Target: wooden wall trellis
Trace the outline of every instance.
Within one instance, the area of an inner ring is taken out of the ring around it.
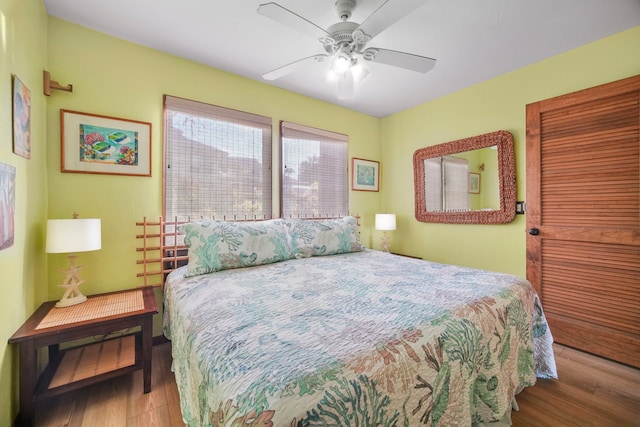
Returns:
[[[179,267],[188,264],[188,250],[182,234],[178,230],[179,225],[191,222],[191,218],[180,222],[177,218],[166,222],[161,216],[156,220],[150,220],[144,217],[142,222],[136,222],[136,227],[141,227],[141,232],[136,234],[136,238],[142,242],[135,250],[141,255],[141,259],[137,259],[136,263],[141,266],[142,271],[137,272],[136,276],[142,280],[142,286],[163,287],[168,274]],[[306,220],[317,220],[334,219],[339,217],[302,217]],[[360,215],[356,214],[355,217],[360,227]],[[245,220],[234,219],[234,221],[249,221],[249,219]]]
[[[149,220],[145,216],[142,222],[136,222],[136,227],[141,227],[143,231],[135,236],[142,242],[136,249],[142,258],[137,260],[137,264],[142,266],[142,271],[137,273],[137,277],[142,278],[143,286],[163,286],[167,275],[176,268],[188,262],[187,248],[184,243],[182,234],[178,232],[178,225],[187,222],[178,220],[166,221],[161,217],[156,220]]]

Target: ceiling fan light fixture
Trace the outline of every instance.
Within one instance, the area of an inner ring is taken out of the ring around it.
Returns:
[[[335,55],[332,64],[332,70],[337,74],[343,74],[347,72],[351,66],[352,60],[350,53],[347,48],[341,48]]]
[[[332,83],[336,83],[339,77],[337,73],[336,73],[331,69],[329,69],[326,74],[326,78],[327,82]]]
[[[353,77],[355,83],[358,83],[365,79],[370,73],[369,69],[360,61],[354,60],[353,64],[351,67],[350,71]]]

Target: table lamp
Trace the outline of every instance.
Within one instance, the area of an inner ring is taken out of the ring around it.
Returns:
[[[84,302],[88,298],[80,292],[78,288],[84,281],[80,278],[79,273],[82,266],[76,265],[75,261],[77,252],[87,252],[101,249],[101,219],[78,219],[75,213],[72,219],[50,219],[47,224],[46,247],[46,253],[69,253],[68,257],[70,265],[68,269],[60,271],[67,274],[61,286],[65,291],[61,299],[56,303],[56,307],[66,307]]]
[[[389,239],[387,235],[387,231],[391,231],[396,229],[396,214],[375,214],[375,229],[383,231],[383,235],[381,239],[382,245],[382,250],[385,252],[389,252]]]

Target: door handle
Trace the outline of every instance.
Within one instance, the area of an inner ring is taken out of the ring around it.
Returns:
[[[540,230],[537,228],[532,228],[528,230],[528,233],[533,236],[535,236],[539,234]]]

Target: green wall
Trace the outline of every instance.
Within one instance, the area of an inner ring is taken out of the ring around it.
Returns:
[[[0,351],[0,394],[11,397],[0,404],[0,425],[7,425],[15,417],[18,405],[17,350],[5,342],[43,300],[60,298],[61,269],[68,265],[65,256],[44,254],[44,232],[47,218],[68,218],[75,211],[85,218],[100,217],[103,224],[103,250],[79,255],[79,263],[83,265],[84,291],[90,294],[137,286],[135,222],[146,216],[153,218],[161,215],[162,179],[162,94],[170,94],[273,117],[274,130],[280,120],[287,120],[350,135],[349,156],[381,161],[381,192],[350,192],[351,212],[362,214],[362,239],[367,246],[379,248],[379,232],[372,231],[375,213],[386,211],[398,214],[398,230],[390,233],[392,250],[443,262],[454,263],[524,275],[525,235],[524,217],[519,215],[512,224],[495,226],[426,224],[415,221],[413,214],[413,192],[412,155],[417,148],[501,129],[512,131],[516,141],[518,200],[524,199],[524,139],[525,127],[524,108],[527,103],[640,73],[640,26],[628,31],[391,116],[378,119],[123,41],[47,16],[41,0],[0,0],[0,82],[0,161],[16,166],[16,235],[14,247],[0,251],[0,282],[4,297],[0,302]],[[65,109],[152,122],[152,177],[137,177],[60,173],[60,109]],[[11,76],[16,73],[32,92],[32,157],[28,160],[11,153]],[[50,98],[42,94],[42,69],[50,70],[53,81],[73,84],[73,93],[55,91]]]
[[[16,413],[18,402],[18,380],[17,348],[7,343],[8,339],[48,295],[47,282],[47,262],[43,247],[43,234],[47,216],[46,137],[46,100],[42,92],[42,70],[46,68],[46,41],[47,15],[41,0],[0,0],[0,162],[16,167],[15,222],[15,232],[14,245],[0,251],[0,336],[0,396],[0,425],[8,426]],[[31,93],[31,158],[27,159],[13,154],[12,143],[12,75],[17,75]]]
[[[350,135],[349,155],[379,160],[380,146],[379,119],[266,85],[118,39],[50,17],[48,27],[48,62],[51,75],[64,84],[73,83],[73,93],[57,92],[48,100],[47,115],[49,202],[49,218],[67,218],[75,211],[82,217],[98,217],[102,219],[103,237],[103,250],[79,255],[79,262],[85,265],[83,272],[86,282],[82,287],[88,294],[132,287],[142,283],[137,280],[135,223],[144,217],[157,218],[162,211],[162,94],[187,98],[272,117],[275,132],[281,119]],[[60,173],[59,131],[59,109],[65,109],[143,121],[152,123],[152,177],[138,177],[68,173]],[[362,194],[353,192],[351,196],[350,210],[362,215],[364,224],[371,222],[379,206],[379,194]],[[63,293],[57,286],[63,276],[57,271],[67,263],[64,255],[49,255],[49,297],[56,298]],[[274,145],[278,141],[274,131]]]
[[[525,108],[526,104],[631,76],[640,73],[640,26],[506,74],[382,119],[382,202],[381,209],[397,214],[397,230],[391,233],[391,250],[439,262],[457,264],[525,276],[526,270],[525,231],[525,215],[518,215],[512,223],[505,225],[462,225],[421,223],[415,219],[414,210],[412,157],[415,149],[504,129],[513,133],[515,143],[517,186],[517,200],[525,200],[525,151],[526,137]]]

